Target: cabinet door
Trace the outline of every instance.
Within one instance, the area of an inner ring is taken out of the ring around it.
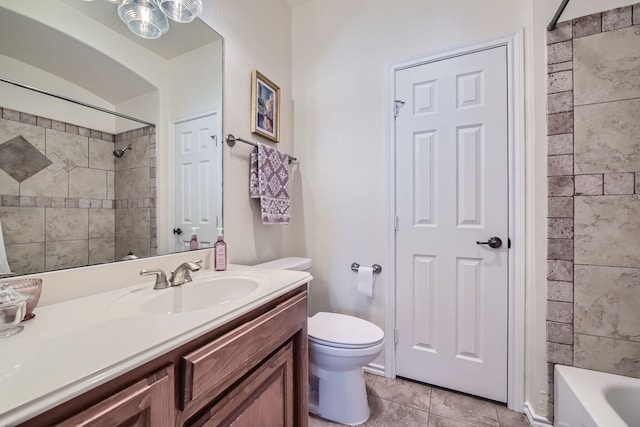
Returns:
[[[293,344],[290,342],[264,362],[257,370],[235,387],[230,390],[223,398],[203,414],[187,422],[187,427],[217,427],[222,426],[245,427],[293,427],[294,409],[294,362],[294,355]]]
[[[173,376],[173,369],[171,365],[147,377],[93,406],[58,424],[65,427],[77,426],[98,427],[171,427],[174,421]]]

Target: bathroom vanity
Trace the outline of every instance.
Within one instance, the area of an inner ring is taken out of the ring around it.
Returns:
[[[312,277],[306,273],[245,268],[221,273],[195,273],[193,283],[164,290],[152,290],[152,284],[139,285],[39,308],[32,324],[25,322],[24,332],[2,342],[0,381],[3,397],[0,402],[0,425],[43,426],[57,425],[144,426],[272,426],[307,426],[307,284]]]

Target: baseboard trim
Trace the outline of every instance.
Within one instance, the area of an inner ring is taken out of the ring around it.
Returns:
[[[370,364],[364,366],[363,369],[366,372],[377,375],[381,376],[385,376],[385,370],[383,365],[375,364],[374,363],[370,363]]]
[[[553,424],[546,418],[535,414],[535,412],[532,408],[528,400],[524,405],[524,412],[531,426],[536,427],[553,427]]]

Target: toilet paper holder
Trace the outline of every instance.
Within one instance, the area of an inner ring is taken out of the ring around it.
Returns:
[[[382,268],[380,265],[376,264],[375,264],[373,265],[372,266],[374,275],[375,274],[379,274],[382,272]],[[361,266],[357,263],[355,262],[351,264],[351,270],[355,272],[358,272],[358,270],[360,267]]]

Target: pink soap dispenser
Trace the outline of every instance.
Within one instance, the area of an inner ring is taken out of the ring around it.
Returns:
[[[216,243],[213,245],[214,251],[214,271],[225,271],[227,267],[227,245],[223,237],[223,229],[218,227],[218,234]]]
[[[197,250],[199,245],[198,246],[197,229],[198,231],[199,227],[192,227],[192,231],[190,243],[189,250]]]

